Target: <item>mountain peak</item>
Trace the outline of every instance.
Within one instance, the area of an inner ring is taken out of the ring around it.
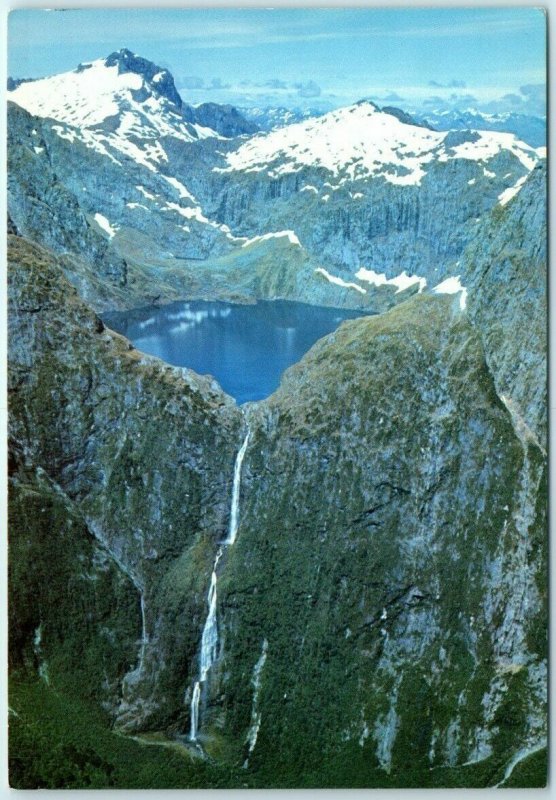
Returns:
[[[361,99],[355,102],[354,105],[357,106],[370,106],[373,110],[380,111],[380,109],[378,105],[369,99],[367,98],[361,98]]]
[[[133,73],[142,77],[149,85],[149,89],[156,95],[164,97],[180,109],[183,105],[182,100],[175,86],[173,77],[168,70],[157,65],[153,62],[138,55],[125,48],[123,48],[110,54],[104,61],[106,67],[117,67],[119,75]]]

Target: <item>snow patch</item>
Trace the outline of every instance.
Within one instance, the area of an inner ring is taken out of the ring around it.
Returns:
[[[404,271],[397,276],[390,279],[386,277],[385,273],[376,273],[375,271],[362,268],[361,267],[354,277],[369,283],[375,286],[388,285],[396,286],[396,294],[403,291],[413,285],[419,284],[419,293],[421,293],[427,284],[426,278],[414,275],[409,275]]]
[[[507,204],[514,196],[516,196],[526,181],[528,176],[523,176],[518,180],[514,186],[510,187],[501,193],[498,197],[499,203],[503,206]]]
[[[114,237],[118,229],[117,227],[112,226],[106,217],[101,214],[97,212],[94,216],[95,222],[109,235],[110,239]]]
[[[159,176],[162,178],[169,184],[178,191],[180,199],[183,198],[189,199],[196,203],[195,198],[180,181],[173,177],[165,175]]]
[[[268,233],[260,236],[256,236],[243,242],[242,247],[246,247],[254,243],[275,238],[282,238],[287,237],[290,243],[301,247],[301,244],[296,234],[292,230],[280,231],[282,232]]]
[[[137,185],[135,188],[143,194],[143,196],[147,198],[147,199],[156,200],[156,196],[146,190],[143,186]]]
[[[461,291],[460,302],[460,310],[464,310],[466,308],[467,298],[467,289],[460,284],[460,276],[456,276],[448,278],[433,288],[433,292],[437,294],[455,294]]]
[[[350,288],[354,289],[360,293],[365,294],[367,293],[366,289],[365,289],[357,284],[344,281],[342,278],[333,275],[323,268],[319,267],[315,269],[315,273],[322,274],[329,282],[344,288]]]
[[[211,224],[215,227],[219,227],[216,223],[212,223],[204,216],[200,207],[182,207],[175,203],[171,202],[166,204],[164,210],[171,210],[175,211],[186,219],[195,219],[199,222],[207,224]]]

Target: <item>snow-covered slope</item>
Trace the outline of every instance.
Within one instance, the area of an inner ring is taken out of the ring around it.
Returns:
[[[363,102],[331,112],[321,117],[285,127],[267,134],[253,137],[227,156],[228,166],[220,169],[226,171],[268,172],[271,177],[297,172],[307,166],[324,168],[343,182],[380,176],[390,183],[401,185],[419,185],[431,163],[462,159],[487,163],[504,150],[516,156],[528,172],[533,168],[538,159],[537,151],[511,134],[503,133],[470,131],[463,135],[457,136],[406,123],[391,111],[386,113],[369,101]]]
[[[10,82],[7,97],[35,116],[52,118],[62,123],[57,132],[62,137],[80,140],[89,147],[117,159],[119,152],[152,169],[169,159],[160,140],[168,137],[183,142],[193,142],[206,138],[219,138],[253,132],[253,127],[234,108],[213,104],[198,111],[182,101],[169,71],[123,48],[106,58],[80,64],[75,70],[42,79]]]

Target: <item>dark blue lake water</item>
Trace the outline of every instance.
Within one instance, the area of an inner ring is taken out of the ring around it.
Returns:
[[[127,337],[137,349],[160,358],[174,366],[187,367],[199,373],[213,375],[227,393],[233,396],[240,404],[269,396],[278,386],[285,369],[298,361],[318,339],[335,330],[343,320],[361,316],[361,312],[319,307],[285,301],[262,301],[254,305],[239,305],[220,302],[193,301],[173,303],[167,306],[107,314],[102,317],[108,326]]]

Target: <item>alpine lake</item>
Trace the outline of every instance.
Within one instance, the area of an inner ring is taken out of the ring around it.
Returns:
[[[209,374],[240,404],[265,398],[275,391],[285,370],[300,360],[316,341],[332,332],[344,321],[366,315],[363,311],[314,306],[290,301],[276,300],[244,305],[215,301],[190,301],[103,314],[102,319],[107,326],[128,338],[138,350],[161,359],[174,366],[191,369],[200,374]]]

